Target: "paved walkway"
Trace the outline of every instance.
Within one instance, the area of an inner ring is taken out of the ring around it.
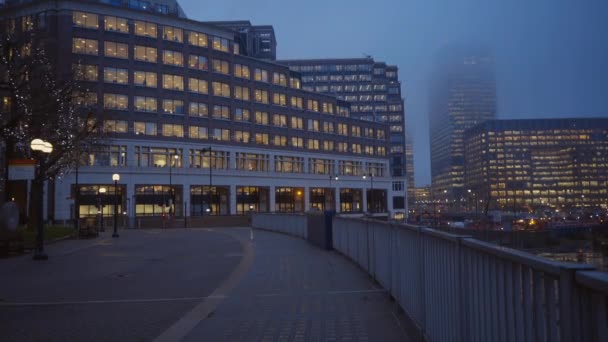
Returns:
[[[95,240],[62,242],[49,248],[50,262],[36,263],[28,257],[0,260],[0,332],[3,341],[290,341],[407,341],[400,323],[400,318],[385,292],[372,283],[364,272],[336,253],[319,250],[298,239],[279,234],[256,231],[254,241],[250,241],[250,230],[245,228],[191,229],[126,231],[118,240],[108,236]]]

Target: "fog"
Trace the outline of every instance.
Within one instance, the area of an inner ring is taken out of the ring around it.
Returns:
[[[310,0],[306,1],[272,0],[227,0],[219,1],[181,0],[180,3],[189,17],[196,20],[250,20],[254,25],[269,24],[274,26],[278,42],[277,59],[304,58],[336,58],[372,56],[377,60],[398,65],[402,91],[405,101],[408,129],[413,139],[416,185],[430,184],[430,168],[427,109],[428,101],[428,81],[436,54],[441,47],[452,44],[476,44],[488,46],[495,56],[497,84],[497,112],[499,118],[533,118],[607,116],[608,82],[608,20],[604,17],[608,11],[608,2],[599,0],[380,0],[373,1],[347,0]]]

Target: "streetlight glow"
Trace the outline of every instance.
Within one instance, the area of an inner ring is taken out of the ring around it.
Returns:
[[[112,175],[112,180],[115,181],[119,181],[120,179],[120,175],[116,173]]]

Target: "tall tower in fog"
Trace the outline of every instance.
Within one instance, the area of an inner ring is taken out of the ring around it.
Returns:
[[[465,130],[486,120],[495,118],[496,112],[496,90],[493,58],[487,50],[479,47],[451,46],[440,50],[432,76],[429,100],[429,116],[431,163],[431,171],[433,190],[442,199],[459,200],[464,194],[464,151],[463,134]]]

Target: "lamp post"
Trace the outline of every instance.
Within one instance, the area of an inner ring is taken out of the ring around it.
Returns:
[[[112,236],[114,238],[118,238],[119,234],[117,233],[118,207],[118,193],[117,189],[118,187],[117,183],[120,179],[120,174],[116,173],[112,175],[112,179],[114,182],[115,197],[114,200],[114,230]]]
[[[176,154],[171,156],[169,162],[169,181],[170,195],[169,212],[169,216],[170,218],[173,213],[172,209],[175,202],[174,194],[174,190],[172,184],[172,172],[173,160],[175,160],[176,164],[179,158],[179,155]]]
[[[35,153],[40,155],[36,164],[35,177],[33,183],[38,187],[37,198],[37,208],[38,214],[36,246],[33,257],[34,260],[47,260],[48,256],[44,251],[44,224],[43,213],[44,207],[43,203],[44,197],[44,181],[41,167],[43,154],[49,154],[52,152],[53,148],[52,144],[41,139],[33,139],[30,144],[31,150]]]
[[[332,185],[332,180],[338,181],[339,179],[340,178],[336,175],[331,175],[330,173],[329,178],[329,191],[328,210],[332,210],[335,204],[334,201]]]
[[[207,148],[203,148],[201,151],[203,155],[208,152],[209,154],[209,179],[208,200],[208,207],[206,211],[209,213],[211,212],[212,202],[212,195],[211,191],[212,187],[212,168],[213,170],[212,160],[214,159],[211,153],[212,152],[212,148],[211,146]]]
[[[103,220],[104,215],[103,212],[103,198],[102,198],[105,194],[107,190],[105,187],[100,187],[98,191],[99,197],[100,221],[101,226],[100,231],[105,231]]]
[[[371,207],[371,212],[374,213],[375,211],[374,193],[373,180],[374,177],[372,173],[369,173],[371,183],[370,192],[370,202],[371,202],[369,206]],[[365,173],[362,177],[364,181],[367,177],[367,176]]]

